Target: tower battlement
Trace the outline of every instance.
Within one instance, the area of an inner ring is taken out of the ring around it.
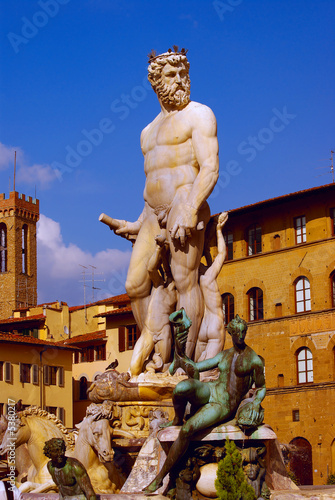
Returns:
[[[7,199],[4,193],[0,194],[0,318],[7,318],[11,316],[14,310],[20,307],[27,307],[36,305],[37,301],[37,258],[36,235],[36,225],[39,218],[39,200],[12,191]]]
[[[21,194],[15,191],[9,193],[9,198],[5,198],[5,194],[3,193],[0,194],[0,218],[5,217],[16,215],[17,216],[37,221],[39,218],[39,199],[34,199],[30,196],[26,197],[25,194]]]

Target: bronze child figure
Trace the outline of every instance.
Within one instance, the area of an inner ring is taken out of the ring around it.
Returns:
[[[77,459],[65,456],[66,447],[63,439],[53,438],[45,442],[44,450],[44,454],[51,459],[47,464],[48,470],[59,490],[59,496],[60,500],[96,500],[96,496],[85,468]]]

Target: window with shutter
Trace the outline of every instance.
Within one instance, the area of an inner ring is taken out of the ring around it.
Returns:
[[[24,363],[20,363],[20,382],[25,383],[30,383],[31,379],[30,377],[31,365],[29,364]]]
[[[64,387],[64,369],[63,367],[59,367],[58,370],[58,384],[60,387]]]
[[[57,385],[57,375],[58,367],[54,366],[49,366],[49,385]]]
[[[5,382],[12,383],[12,364],[9,362],[5,362]]]
[[[50,385],[50,372],[49,368],[51,368],[47,365],[44,365],[43,368],[43,373],[44,385]]]
[[[119,344],[119,352],[124,352],[125,350],[125,328],[124,326],[120,326],[118,330]]]
[[[59,407],[58,410],[58,418],[64,425],[65,423],[65,411],[63,407]]]
[[[39,383],[39,366],[35,364],[33,365],[32,366],[32,382],[34,385],[38,385]]]

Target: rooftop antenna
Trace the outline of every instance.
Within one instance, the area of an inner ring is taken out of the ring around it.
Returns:
[[[86,266],[78,264],[83,268],[82,275],[83,273],[83,281],[82,279],[84,290],[84,306],[85,316],[85,320],[86,324],[88,322],[87,317],[86,299],[86,286],[87,286],[85,282],[85,269],[89,269]]]
[[[326,159],[322,159],[318,161],[332,160],[331,161],[331,165],[326,166],[322,167],[316,167],[319,169],[326,168],[330,168],[330,172],[325,173],[326,174],[321,174],[315,177],[319,177],[322,176],[327,175],[330,173],[332,174],[332,181],[334,184],[334,172],[333,159],[334,151],[331,150],[331,157]]]
[[[103,279],[99,280],[95,280],[94,277],[94,270],[97,269],[95,266],[90,265],[88,266],[92,268],[92,304],[94,301],[94,290],[101,290],[101,288],[97,287],[94,286],[95,281],[97,281],[104,282],[105,280]],[[101,274],[100,272],[99,274]]]
[[[15,188],[16,172],[16,152],[15,150],[14,159],[14,173],[13,188],[13,189],[15,193]]]

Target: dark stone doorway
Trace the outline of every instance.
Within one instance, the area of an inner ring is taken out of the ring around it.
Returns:
[[[290,469],[295,475],[299,481],[301,485],[313,485],[313,477],[312,454],[312,448],[308,440],[302,437],[298,437],[294,439],[289,443],[295,447],[290,451]]]

